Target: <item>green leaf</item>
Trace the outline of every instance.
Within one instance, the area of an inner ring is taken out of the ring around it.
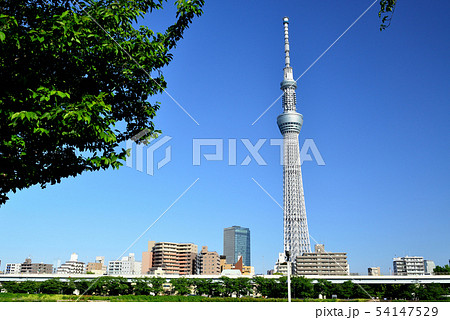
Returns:
[[[56,91],[56,93],[59,97],[64,98],[70,98],[70,95],[67,93],[65,93],[60,91]]]

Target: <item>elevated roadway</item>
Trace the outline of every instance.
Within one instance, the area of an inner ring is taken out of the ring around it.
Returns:
[[[450,284],[450,275],[441,275],[401,276],[360,276],[350,275],[348,276],[306,276],[306,278],[313,279],[323,279],[335,283],[342,283],[349,280],[354,283],[365,284],[420,284],[435,283]],[[0,282],[9,281],[44,281],[57,278],[63,281],[67,281],[70,279],[82,279],[91,280],[102,276],[101,275],[85,274],[0,274]],[[217,280],[220,279],[221,275],[189,275],[183,277],[190,278],[196,278]],[[122,275],[122,277],[127,278],[130,282],[133,279],[139,278],[158,277],[151,275],[139,275],[135,276],[127,275]],[[162,277],[168,280],[181,277],[177,275],[163,275]],[[263,277],[275,279],[281,277],[280,275],[263,275]],[[252,278],[252,276],[240,276],[230,275],[229,278],[234,278],[241,277]],[[115,278],[119,276],[111,276]]]

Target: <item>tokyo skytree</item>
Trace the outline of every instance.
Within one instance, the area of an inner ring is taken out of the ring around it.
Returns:
[[[285,46],[285,62],[283,83],[281,81],[281,89],[283,93],[282,105],[284,110],[282,114],[278,116],[277,121],[278,126],[283,136],[283,148],[284,160],[283,164],[284,210],[284,250],[290,252],[291,261],[295,262],[295,258],[305,253],[311,252],[305,205],[300,162],[299,143],[298,137],[303,123],[303,116],[296,112],[296,92],[297,84],[293,76],[293,70],[290,65],[289,46],[289,37],[288,32],[289,18],[283,17]]]

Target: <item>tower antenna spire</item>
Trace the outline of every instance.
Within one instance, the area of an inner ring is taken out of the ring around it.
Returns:
[[[288,34],[289,19],[288,17],[284,17],[283,19],[284,29],[285,49],[285,67],[290,67],[289,44],[289,32]]]

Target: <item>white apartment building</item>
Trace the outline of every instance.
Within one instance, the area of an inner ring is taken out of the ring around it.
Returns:
[[[368,275],[371,276],[381,276],[381,272],[380,267],[369,267],[368,270]]]
[[[78,256],[76,253],[72,253],[71,257],[69,261],[67,261],[59,267],[57,269],[56,273],[59,274],[82,274],[86,273],[85,263],[83,262],[78,261]]]
[[[130,253],[128,257],[124,257],[120,260],[109,261],[108,266],[108,274],[111,275],[141,275],[141,272],[142,262],[135,261],[135,257],[134,253]]]
[[[277,261],[275,265],[274,266],[274,273],[282,273],[283,275],[287,275],[287,260],[285,254],[286,253],[279,253],[279,256]],[[295,274],[295,263],[291,263],[291,275]]]
[[[19,274],[21,269],[21,263],[8,263],[7,265],[6,263],[5,274]]]
[[[432,275],[434,274],[434,270],[436,267],[435,262],[432,260],[424,260],[424,270],[426,275]]]
[[[394,274],[402,276],[414,275],[425,275],[424,262],[424,258],[417,256],[410,257],[408,256],[403,257],[393,258],[393,262]]]

